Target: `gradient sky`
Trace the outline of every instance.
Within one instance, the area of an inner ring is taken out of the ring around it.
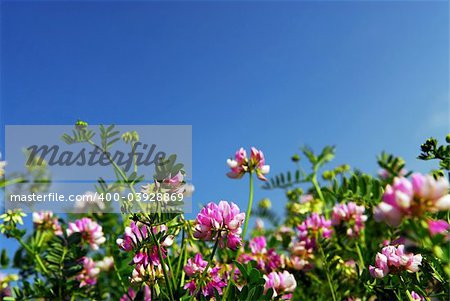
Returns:
[[[1,125],[10,124],[72,124],[79,118],[94,124],[189,124],[193,126],[193,178],[196,188],[193,202],[202,203],[224,199],[233,201],[245,208],[247,197],[247,180],[235,181],[226,178],[226,160],[240,146],[249,147],[253,145],[263,150],[274,174],[292,167],[289,158],[302,145],[307,144],[318,150],[329,143],[338,146],[336,163],[346,163],[372,173],[377,171],[375,156],[384,150],[403,156],[407,160],[409,169],[426,171],[434,166],[416,160],[420,143],[430,136],[443,138],[448,131],[449,10],[447,2],[313,2],[64,2],[16,2],[2,1],[1,9]],[[281,213],[285,201],[280,193],[268,193],[257,189],[255,199],[268,195]]]

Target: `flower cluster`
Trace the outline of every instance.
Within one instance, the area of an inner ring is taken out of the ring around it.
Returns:
[[[449,184],[445,178],[440,178],[436,180],[433,176],[416,173],[411,176],[411,181],[403,177],[398,177],[394,178],[393,184],[386,187],[382,202],[375,208],[374,214],[376,220],[383,221],[392,226],[399,226],[404,216],[421,216],[425,211],[434,212],[450,209],[450,195],[448,194]]]
[[[271,272],[283,266],[282,258],[276,252],[274,248],[267,249],[267,244],[265,236],[259,236],[253,238],[249,243],[249,245],[251,252],[250,254],[246,253],[239,255],[238,261],[243,263],[247,263],[250,261],[256,261],[257,265],[257,268],[263,271]]]
[[[231,178],[240,178],[247,172],[252,173],[254,171],[259,179],[265,181],[266,179],[265,175],[270,172],[270,166],[265,164],[265,158],[263,152],[251,146],[251,152],[250,159],[247,158],[247,153],[245,149],[241,148],[235,153],[235,159],[228,159],[227,163],[231,170],[227,175]]]
[[[76,276],[76,280],[80,282],[80,287],[88,286],[92,286],[96,284],[98,276],[100,272],[100,270],[96,265],[92,258],[87,257],[83,257],[81,260],[83,267],[82,271]]]
[[[399,245],[398,247],[392,246],[387,246],[382,248],[381,252],[377,253],[376,257],[375,266],[369,266],[369,271],[372,277],[377,278],[382,278],[390,273],[394,274],[405,270],[409,272],[413,273],[418,271],[422,261],[422,255],[420,254],[415,255],[411,253],[405,253],[405,245]]]
[[[320,234],[325,238],[330,238],[332,233],[331,225],[331,221],[326,219],[325,217],[320,215],[316,213],[314,213],[307,217],[306,220],[301,223],[297,228],[299,231],[299,238],[300,242],[305,242],[305,249],[315,249],[316,245],[316,237]]]
[[[101,226],[96,222],[89,218],[83,217],[85,218],[79,219],[74,222],[69,223],[67,231],[66,231],[68,236],[74,233],[81,233],[83,241],[87,242],[93,250],[98,250],[100,245],[104,243],[106,239],[102,230],[102,226]]]
[[[163,270],[159,255],[160,253],[163,259],[167,256],[167,248],[173,244],[174,235],[166,235],[168,228],[164,225],[153,227],[149,227],[140,223],[131,222],[129,226],[125,228],[125,233],[123,237],[116,240],[116,242],[121,250],[134,253],[133,262],[135,267],[130,278],[131,282],[136,283],[144,282],[149,284],[163,277]],[[152,232],[154,237],[158,236],[161,241],[159,243],[159,251],[157,245],[151,236]]]
[[[186,275],[192,279],[185,284],[184,288],[188,290],[192,296],[197,289],[197,285],[201,285],[199,290],[204,297],[211,297],[215,296],[215,289],[221,296],[222,292],[222,288],[226,286],[227,283],[220,271],[220,267],[209,267],[205,274],[206,276],[201,283],[201,279],[204,272],[208,265],[208,262],[204,260],[200,254],[196,254],[193,258],[189,258],[184,268]]]
[[[241,238],[240,236],[242,231],[241,226],[245,219],[245,213],[241,213],[239,208],[236,204],[232,203],[231,204],[225,201],[220,201],[218,205],[212,202],[205,206],[197,216],[196,221],[197,224],[195,228],[194,237],[201,240],[212,241],[219,240],[219,245],[222,247],[226,246],[235,251],[241,244]]]
[[[58,221],[58,218],[53,216],[53,212],[49,211],[42,211],[38,212],[34,212],[32,216],[33,222],[34,225],[36,229],[43,230],[48,230],[52,231],[55,235],[62,235],[62,230],[61,226]]]
[[[336,204],[333,209],[331,220],[332,221],[332,225],[337,226],[345,223],[348,227],[346,231],[349,237],[358,237],[360,233],[364,228],[367,217],[368,216],[364,215],[365,210],[364,206],[357,206],[355,202],[350,202],[346,204]]]
[[[265,280],[264,292],[266,293],[271,287],[274,292],[273,297],[278,297],[282,300],[290,300],[295,289],[297,285],[294,275],[293,275],[287,271],[281,272],[272,272],[267,275],[263,276]]]

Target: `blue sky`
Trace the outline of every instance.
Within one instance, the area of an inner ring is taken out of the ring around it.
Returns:
[[[94,124],[189,124],[193,126],[193,178],[196,188],[194,201],[203,203],[224,199],[233,201],[245,208],[247,197],[247,181],[234,181],[226,178],[226,160],[240,146],[255,146],[263,150],[274,174],[291,167],[289,157],[306,143],[318,150],[329,143],[337,146],[337,163],[346,163],[373,173],[377,171],[375,156],[384,150],[403,156],[407,160],[409,169],[427,171],[433,166],[416,160],[420,143],[430,136],[444,137],[448,130],[448,36],[448,2],[251,2],[4,2],[1,7],[1,125],[10,124],[71,124],[79,118]],[[256,190],[256,200],[268,194],[277,207],[281,209],[285,199],[279,194]]]

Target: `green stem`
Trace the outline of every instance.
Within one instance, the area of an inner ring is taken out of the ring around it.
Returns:
[[[253,183],[253,174],[254,173],[250,172],[249,189],[249,197],[247,210],[245,218],[243,231],[242,234],[242,238],[245,240],[246,235],[248,227],[249,219],[250,221],[252,207],[253,201],[254,192]]]
[[[325,200],[322,192],[317,180],[317,176],[315,171],[312,177],[311,181],[320,199],[324,202],[325,202]]]
[[[48,271],[41,259],[39,255],[39,254],[36,253],[20,238],[16,238],[22,247],[24,247],[27,252],[34,257],[37,263],[41,269],[43,273],[47,274],[48,272]]]
[[[362,271],[365,267],[365,265],[361,250],[358,241],[356,244],[356,249],[360,263],[361,267],[360,266],[360,271]]]
[[[161,264],[166,282],[169,291],[169,295],[171,299],[171,300],[175,300],[173,296],[173,293],[170,278],[169,280],[167,268],[164,262],[164,259],[161,252],[159,243],[156,238],[153,232],[153,228],[152,227],[149,229],[153,240],[155,243],[157,247],[158,256]]]
[[[199,291],[208,272],[208,271],[212,264],[219,242],[220,232],[219,232],[216,238],[216,241],[211,254],[210,258],[206,267],[202,273],[196,288],[193,294],[190,299],[190,301],[194,300],[194,299],[197,295]]]
[[[248,226],[248,223],[250,219],[252,207],[254,193],[253,180],[253,175],[250,171],[249,191],[249,195],[248,206],[245,218],[244,224],[244,228],[242,234],[243,241],[245,241],[245,238]],[[223,295],[223,299],[225,300],[228,294],[229,286],[230,288],[231,280],[225,289]],[[231,274],[230,279],[233,279],[234,277],[235,266],[233,262],[233,268]],[[239,248],[236,255],[236,259],[238,258],[241,252],[242,248]]]
[[[318,241],[318,239],[315,240],[318,242],[319,249],[321,253],[322,259],[323,257],[323,262],[327,279],[328,284],[331,292],[333,301],[337,301],[335,294],[334,288],[329,274],[329,270],[328,263],[326,259],[325,254],[321,245]]]

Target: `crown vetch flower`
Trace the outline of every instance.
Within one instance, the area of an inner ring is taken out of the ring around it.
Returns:
[[[129,252],[134,251],[135,255],[132,260],[136,264],[140,264],[147,265],[151,263],[158,265],[160,262],[157,245],[149,238],[151,237],[150,228],[156,234],[162,232],[167,232],[167,226],[162,225],[151,228],[141,223],[136,223],[132,221],[129,226],[125,228],[125,233],[123,238],[118,238],[116,241],[120,249]],[[174,235],[162,235],[160,243],[160,250],[163,258],[166,258],[167,254],[167,248],[173,244]]]
[[[357,206],[355,202],[350,202],[346,204],[336,204],[333,209],[332,216],[331,220],[333,225],[337,226],[343,223],[347,224],[347,235],[351,237],[357,237],[361,231],[364,227],[368,216],[364,215],[365,210],[364,206]]]
[[[259,236],[254,238],[250,241],[249,245],[251,252],[250,254],[246,253],[239,255],[238,261],[243,263],[247,263],[250,261],[256,261],[258,269],[263,270],[261,271],[271,272],[283,266],[283,263],[280,255],[276,253],[275,249],[271,248],[272,249],[267,250],[267,244],[265,236]]]
[[[317,234],[321,234],[322,237],[326,238],[330,238],[332,233],[331,225],[331,221],[326,219],[325,217],[316,213],[314,213],[309,216],[296,228],[299,232],[299,240],[305,243],[305,249],[315,249],[316,245],[316,238]]]
[[[383,200],[374,210],[375,219],[378,221],[384,221],[392,226],[398,226],[401,222],[404,216],[420,216],[427,212],[435,212],[450,209],[450,195],[448,194],[449,184],[447,180],[442,177],[436,180],[433,176],[416,173],[411,176],[411,181],[403,177],[396,177],[391,185],[387,185],[383,196]]]
[[[76,276],[76,280],[80,282],[80,287],[83,287],[87,285],[92,286],[96,284],[98,276],[100,272],[100,270],[96,265],[92,258],[86,257],[82,257],[83,270]]]
[[[373,278],[382,278],[391,272],[392,273],[397,273],[403,271],[414,273],[418,271],[422,261],[422,254],[417,254],[415,255],[411,253],[405,254],[405,245],[399,245],[398,247],[392,246],[387,246],[382,248],[381,253],[377,253],[376,257],[375,266],[369,266],[369,271]]]
[[[82,233],[82,239],[88,243],[93,250],[97,250],[101,244],[103,244],[106,240],[106,239],[103,233],[102,228],[98,223],[88,218],[85,217],[70,223],[66,232],[68,236],[76,232]]]
[[[430,231],[431,236],[434,236],[438,234],[446,234],[450,226],[445,220],[429,220],[428,223],[429,233]]]
[[[184,289],[187,289],[191,295],[195,293],[200,279],[208,264],[208,262],[204,260],[201,254],[196,254],[194,258],[188,259],[187,263],[184,267],[184,270],[187,276],[193,278],[185,284]],[[207,297],[211,297],[215,296],[215,291],[216,289],[220,296],[222,293],[222,288],[228,284],[220,272],[220,267],[210,267],[207,272],[205,281],[201,285],[200,291],[203,296]]]
[[[280,299],[285,300],[290,300],[292,297],[292,293],[295,289],[297,285],[295,278],[292,274],[287,271],[281,272],[272,272],[267,275],[263,275],[265,282],[264,290],[265,294],[271,287],[274,291],[273,298],[280,296]]]
[[[264,181],[266,180],[265,175],[270,172],[270,166],[265,164],[265,159],[264,155],[262,151],[255,148],[256,147],[251,147],[250,159],[247,158],[247,154],[245,150],[241,147],[235,154],[235,159],[228,159],[227,163],[231,170],[227,175],[231,178],[242,178],[246,172],[255,172],[258,178]]]
[[[62,229],[56,217],[53,217],[53,212],[51,211],[42,211],[38,212],[33,212],[32,219],[33,219],[33,223],[36,229],[46,230],[50,230],[54,232],[55,235],[62,235]]]
[[[197,216],[196,220],[197,224],[195,228],[194,237],[201,240],[212,241],[219,239],[219,245],[223,248],[225,245],[235,251],[241,244],[241,238],[240,236],[242,231],[241,227],[245,218],[245,213],[241,213],[239,207],[235,204],[231,202],[231,204],[225,201],[220,201],[218,205],[212,202],[205,206]]]
[[[235,155],[235,159],[229,159],[228,158],[227,163],[231,170],[227,175],[228,177],[233,178],[241,178],[248,170],[248,160],[246,150],[241,147],[240,149],[236,151]]]
[[[257,176],[260,180],[266,181],[267,180],[264,175],[268,174],[270,171],[270,166],[265,164],[265,158],[263,152],[253,147],[251,147],[251,153],[249,167],[251,171],[253,170],[256,172]]]

